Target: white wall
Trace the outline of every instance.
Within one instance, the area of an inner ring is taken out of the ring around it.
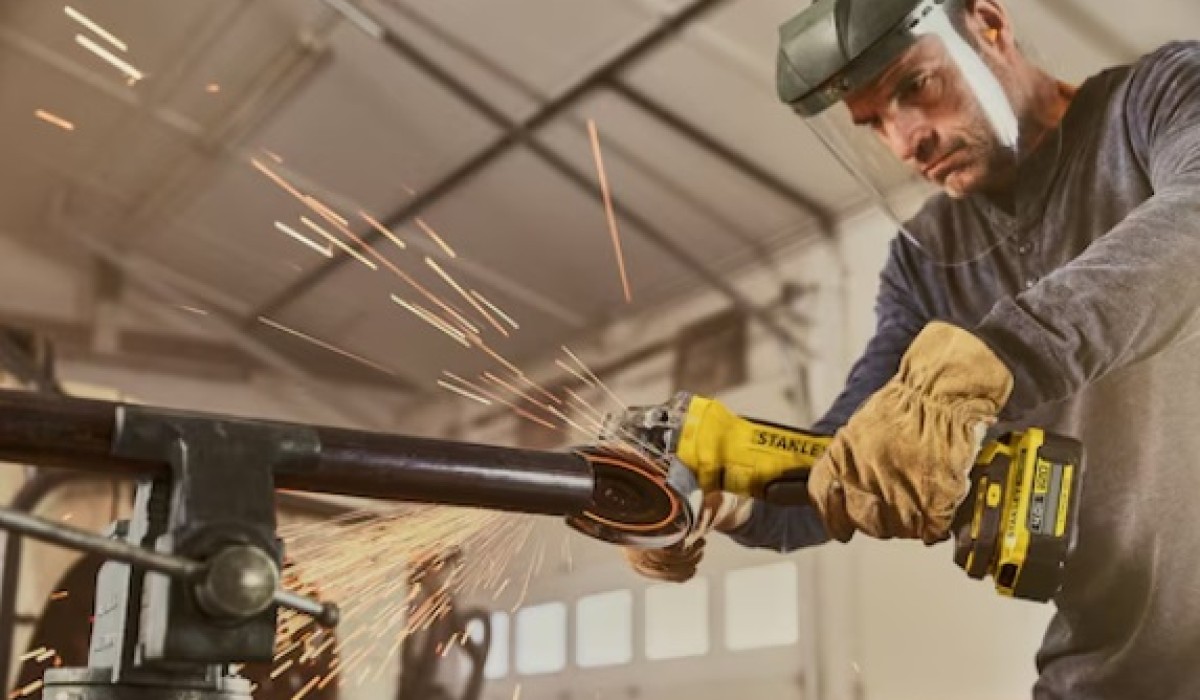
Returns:
[[[787,556],[802,568],[802,630],[812,636],[784,653],[748,654],[731,667],[730,656],[717,652],[687,661],[653,662],[635,657],[634,664],[605,674],[571,667],[553,678],[511,678],[494,686],[492,698],[511,697],[515,682],[523,682],[523,697],[650,697],[727,698],[735,694],[757,698],[819,697],[823,700],[915,700],[920,699],[995,700],[1027,697],[1035,676],[1033,656],[1052,608],[1000,598],[988,582],[973,581],[954,565],[949,543],[930,548],[914,543],[873,541],[860,536],[848,545],[833,544]],[[819,413],[834,399],[849,367],[872,332],[876,281],[894,228],[884,217],[869,214],[847,221],[835,243],[823,244],[789,255],[778,274],[759,272],[736,279],[743,292],[760,301],[773,297],[780,277],[817,284],[817,292],[801,309],[812,321],[807,331],[812,407]],[[721,397],[737,410],[794,424],[812,419],[783,397],[788,378],[778,345],[756,330],[752,332],[751,375],[747,383]],[[648,341],[675,328],[664,328],[663,318],[683,323],[722,307],[720,299],[707,295],[645,318],[624,320],[579,350],[595,365],[630,349],[630,340]],[[628,576],[619,557],[599,546],[581,547],[594,569],[587,577],[564,573],[542,576],[530,604],[542,599],[572,600],[601,582],[643,587]],[[635,368],[609,382],[617,394],[630,405],[663,400],[669,393],[668,361],[660,359],[645,367]],[[477,411],[461,403],[441,402],[422,412],[421,431],[453,433]],[[746,552],[726,546],[712,548],[702,571],[714,581],[726,570],[747,564]],[[513,442],[512,420],[499,420],[467,436],[474,441]],[[751,669],[757,683],[738,682],[731,688],[715,680],[737,668]],[[795,680],[812,664],[820,668],[810,686]],[[755,553],[752,561],[774,561],[780,555]]]

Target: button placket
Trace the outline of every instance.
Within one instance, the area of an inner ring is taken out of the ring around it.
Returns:
[[[1040,277],[1035,271],[1034,261],[1030,259],[1034,249],[1033,239],[1036,234],[1036,225],[1025,225],[1020,227],[1018,235],[1015,241],[1015,251],[1022,259],[1021,266],[1024,276],[1023,285],[1025,289],[1030,289],[1039,281]]]

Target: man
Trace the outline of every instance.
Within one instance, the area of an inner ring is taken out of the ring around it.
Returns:
[[[1038,69],[1021,53],[1006,9],[996,0],[821,0],[782,28],[780,95],[816,127],[826,143],[872,190],[888,195],[854,140],[820,125],[835,105],[914,173],[943,190],[901,228],[881,276],[875,333],[831,410],[814,428],[837,436],[809,480],[812,507],[743,506],[726,496],[717,526],[743,545],[787,551],[854,534],[938,541],[947,538],[951,515],[966,493],[966,472],[985,431],[1037,425],[1079,438],[1087,448],[1088,482],[1082,494],[1078,541],[1037,660],[1040,675],[1032,694],[1039,700],[1179,699],[1200,698],[1200,511],[1193,502],[1200,492],[1200,99],[1200,43],[1169,44],[1131,65],[1102,72],[1073,89]],[[630,554],[640,571],[661,577],[686,578],[699,558],[695,551]],[[949,20],[931,28],[925,18]]]

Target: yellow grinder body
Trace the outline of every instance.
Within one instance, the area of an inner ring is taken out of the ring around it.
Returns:
[[[971,473],[971,491],[958,510],[953,528],[956,541],[956,561],[972,578],[992,577],[1000,594],[1037,601],[1049,600],[1060,589],[1065,563],[1074,545],[1083,461],[1082,445],[1075,440],[1034,428],[1010,433],[983,446]],[[770,423],[740,417],[715,400],[682,393],[671,404],[678,412],[666,449],[701,475],[702,490],[723,490],[782,504],[806,504],[808,474],[833,438]]]

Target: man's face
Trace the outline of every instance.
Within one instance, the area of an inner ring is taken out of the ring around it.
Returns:
[[[875,80],[847,97],[846,103],[856,124],[872,130],[895,156],[954,198],[997,187],[1011,171],[1012,153],[1001,145],[974,92],[939,38],[930,36],[920,40],[897,59]]]

